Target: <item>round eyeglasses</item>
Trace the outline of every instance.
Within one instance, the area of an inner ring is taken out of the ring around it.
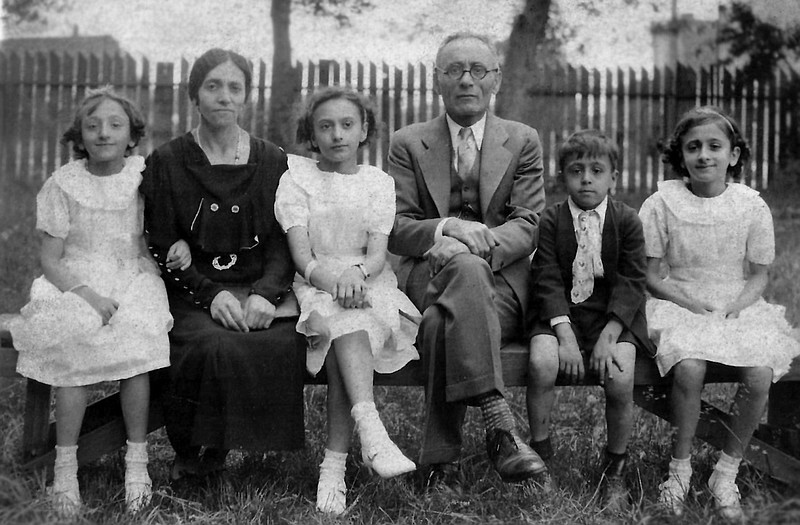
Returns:
[[[457,80],[461,79],[464,73],[469,72],[472,78],[476,80],[480,80],[486,77],[489,72],[498,72],[500,68],[488,69],[484,65],[474,64],[467,68],[462,64],[455,63],[449,65],[444,69],[436,67],[435,69],[443,73],[452,79]]]

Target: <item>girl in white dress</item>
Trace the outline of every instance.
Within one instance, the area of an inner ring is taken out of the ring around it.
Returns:
[[[138,109],[128,100],[105,88],[89,93],[79,106],[72,127],[64,133],[63,144],[72,143],[75,159],[58,169],[44,184],[37,197],[37,229],[42,232],[41,261],[44,274],[33,282],[29,302],[21,311],[21,317],[10,327],[15,346],[19,351],[17,371],[24,376],[56,387],[56,455],[52,493],[57,512],[70,517],[79,511],[81,504],[77,475],[77,444],[87,401],[87,385],[119,379],[121,403],[128,436],[125,479],[125,494],[128,511],[136,512],[151,499],[151,483],[147,470],[146,442],[149,400],[149,371],[169,366],[169,343],[167,334],[172,325],[165,289],[143,240],[143,204],[138,192],[144,162],[142,156],[128,156],[144,133],[144,122]],[[172,268],[187,264],[188,248],[176,245],[172,248]]]
[[[308,142],[312,150],[319,153],[319,161],[290,155],[289,168],[280,181],[275,204],[276,217],[286,232],[298,274],[293,286],[302,311],[296,329],[308,337],[307,369],[315,376],[325,363],[328,383],[327,420],[328,437],[317,490],[317,508],[323,512],[339,515],[346,510],[345,464],[354,420],[360,440],[364,464],[386,478],[413,471],[416,466],[391,441],[376,411],[373,396],[373,372],[392,373],[419,356],[414,345],[421,314],[398,288],[396,278],[386,259],[388,238],[394,221],[395,197],[393,179],[375,167],[357,164],[358,150],[376,130],[374,116],[368,105],[354,92],[341,88],[328,88],[316,92],[309,100],[305,114],[299,121],[298,142]]]
[[[765,409],[770,385],[788,371],[793,357],[800,354],[800,343],[791,337],[783,306],[768,304],[761,296],[768,282],[768,269],[776,254],[771,211],[755,190],[741,184],[728,182],[728,177],[737,181],[751,153],[735,121],[716,108],[707,106],[691,110],[681,118],[664,152],[665,162],[686,179],[660,182],[658,191],[644,202],[639,213],[644,226],[648,264],[648,288],[652,296],[646,304],[650,336],[659,348],[656,358],[662,376],[674,369],[671,403],[676,427],[668,478],[660,487],[659,501],[675,513],[681,515],[692,472],[690,462],[691,446],[698,422],[705,371],[709,360],[741,369],[741,383],[734,400],[730,431],[708,484],[720,513],[728,519],[742,516],[739,493],[735,480],[742,456]],[[665,278],[661,263],[669,269]]]

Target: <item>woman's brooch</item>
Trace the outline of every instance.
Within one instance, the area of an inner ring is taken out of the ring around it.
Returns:
[[[237,263],[238,257],[236,254],[229,254],[230,262],[227,264],[220,264],[220,256],[215,257],[212,261],[212,265],[216,270],[223,271],[229,269]]]

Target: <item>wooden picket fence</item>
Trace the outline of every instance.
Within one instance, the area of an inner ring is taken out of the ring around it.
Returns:
[[[798,126],[798,94],[785,89],[797,78],[780,72],[767,82],[743,82],[739,72],[718,68],[695,70],[683,67],[653,71],[612,69],[602,70],[568,67],[542,67],[530,72],[535,80],[530,99],[536,119],[527,123],[538,129],[542,139],[546,175],[556,175],[556,153],[559,143],[573,130],[596,127],[616,138],[621,150],[620,191],[651,191],[666,174],[658,150],[658,142],[669,134],[681,113],[694,105],[711,103],[721,106],[740,122],[754,153],[747,180],[753,187],[766,188],[777,174],[792,130]],[[198,117],[185,89],[191,65],[185,59],[177,63],[155,63],[125,54],[110,56],[0,52],[0,182],[13,178],[38,184],[69,158],[69,150],[58,142],[87,88],[110,84],[140,105],[147,119],[147,135],[138,148],[142,154],[197,125]],[[432,67],[422,64],[399,67],[385,65],[323,61],[295,64],[299,72],[296,90],[299,102],[317,86],[345,82],[372,99],[381,128],[380,138],[365,152],[362,160],[385,168],[391,132],[410,123],[427,120],[439,114],[443,108],[432,88]],[[257,136],[265,136],[269,124],[270,66],[262,60],[255,60],[251,98],[241,126]]]

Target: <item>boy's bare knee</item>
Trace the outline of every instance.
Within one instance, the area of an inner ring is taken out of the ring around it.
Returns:
[[[633,374],[621,373],[617,373],[612,375],[611,379],[606,380],[604,387],[607,400],[618,404],[633,403],[633,391],[634,383]]]
[[[559,363],[558,356],[558,346],[557,339],[551,335],[541,334],[533,337],[531,341],[529,349],[528,372],[529,380],[540,384],[545,383],[554,383],[558,372]]]

